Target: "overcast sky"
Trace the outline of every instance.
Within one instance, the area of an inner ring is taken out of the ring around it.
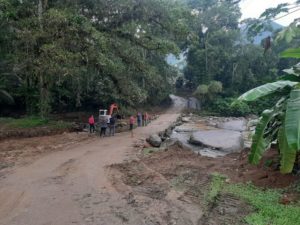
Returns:
[[[279,4],[288,2],[289,3],[293,3],[297,0],[243,0],[240,4],[241,9],[243,16],[242,14],[242,19],[249,18],[257,18],[261,15],[260,14],[264,12],[264,10],[271,7],[275,7]],[[295,18],[299,18],[300,16],[300,11],[299,11],[281,19],[274,21],[278,23],[286,26],[290,24]]]

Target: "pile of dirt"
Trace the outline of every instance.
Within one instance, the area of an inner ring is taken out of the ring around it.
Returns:
[[[29,163],[42,156],[47,153],[64,149],[73,146],[82,142],[86,140],[93,140],[93,136],[88,135],[85,133],[62,133],[62,134],[50,136],[38,137],[18,139],[12,139],[2,140],[0,143],[0,171],[4,173],[3,169],[12,167],[16,164],[24,164]]]
[[[44,127],[39,127],[22,129],[18,128],[14,129],[1,129],[0,132],[0,140],[2,140],[12,138],[25,138],[38,137],[52,135],[61,134],[65,132],[75,131],[76,129],[77,128],[71,128],[73,127],[60,129],[55,128],[51,128],[46,126]]]
[[[242,183],[251,182],[255,185],[262,187],[275,188],[287,187],[299,178],[293,175],[282,175],[273,166],[266,167],[264,162],[269,162],[270,158],[274,157],[276,151],[271,151],[265,156],[260,165],[256,166],[249,165],[247,158],[248,152],[237,153],[218,158],[211,158],[195,154],[195,153],[180,146],[174,145],[171,149],[164,151],[158,151],[146,156],[141,155],[139,159],[123,163],[110,166],[110,175],[113,185],[120,193],[129,192],[131,197],[129,201],[134,205],[139,200],[139,206],[156,204],[157,208],[164,203],[176,205],[181,208],[182,218],[190,218],[190,220],[176,221],[176,224],[197,224],[202,225],[238,224],[242,225],[246,223],[242,219],[253,211],[252,207],[240,199],[230,194],[220,191],[213,200],[208,200],[208,194],[211,190],[212,178],[213,173],[225,174],[228,178],[226,182]],[[162,224],[169,224],[157,214],[153,214],[154,218],[158,217]],[[287,197],[281,201],[291,201],[287,193]],[[196,212],[189,216],[187,210]],[[175,214],[170,208],[170,215]],[[188,204],[191,209],[186,208]]]
[[[278,188],[288,187],[297,180],[299,180],[299,177],[291,174],[281,174],[277,168],[278,166],[274,160],[278,154],[276,150],[272,150],[268,151],[261,161],[261,163],[257,166],[249,164],[248,159],[248,152],[246,149],[240,153],[233,153],[223,157],[213,158],[198,155],[189,150],[185,150],[179,147],[175,147],[167,151],[154,153],[149,157],[142,158],[142,161],[154,169],[156,169],[167,176],[181,168],[185,168],[190,170],[193,169],[197,171],[204,171],[208,174],[214,173],[216,172],[228,176],[231,182],[240,183],[245,183],[250,182],[259,187]]]

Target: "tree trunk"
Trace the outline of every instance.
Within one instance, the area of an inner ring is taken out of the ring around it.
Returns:
[[[46,118],[49,115],[50,111],[50,96],[48,87],[47,82],[46,82],[43,74],[40,74],[39,79],[40,77],[40,114],[42,118]]]
[[[41,30],[43,28],[42,24],[42,20],[43,8],[43,0],[39,0],[38,5],[38,17]]]

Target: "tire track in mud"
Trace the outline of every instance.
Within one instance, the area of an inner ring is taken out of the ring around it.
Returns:
[[[7,191],[1,190],[0,193],[0,201],[3,206],[6,206],[0,208],[0,214],[7,214],[12,212],[18,208],[22,201],[25,197],[25,192],[23,191],[13,191],[11,190]]]

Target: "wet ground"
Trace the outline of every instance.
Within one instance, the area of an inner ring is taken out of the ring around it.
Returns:
[[[198,153],[204,156],[213,157],[217,157],[224,156],[235,151],[241,151],[244,147],[244,143],[248,141],[246,137],[248,136],[247,126],[247,120],[243,118],[201,117],[193,114],[183,116],[180,120],[180,125],[175,127],[171,135],[171,138],[177,138],[183,145],[197,153]],[[203,132],[203,140],[208,141],[214,145],[213,147],[201,143],[195,144],[191,142],[191,138],[193,134],[197,134],[197,132]],[[235,136],[240,133],[242,143],[238,143],[239,148],[231,148],[235,143],[231,137]],[[221,147],[224,146],[224,149]],[[225,149],[229,147],[229,149]]]
[[[249,165],[247,161],[247,152],[230,154],[223,157],[213,158],[199,155],[185,148],[176,145],[165,151],[160,151],[146,154],[142,149],[138,150],[140,154],[138,159],[128,162],[113,165],[109,167],[109,175],[113,185],[119,192],[127,194],[128,208],[139,210],[146,216],[152,218],[151,222],[144,224],[186,224],[209,225],[233,224],[240,225],[245,224],[244,217],[254,211],[247,203],[233,195],[223,192],[218,193],[217,199],[210,200],[209,197],[211,190],[212,179],[212,174],[222,174],[227,177],[226,182],[235,183],[246,183],[250,182],[260,187],[276,188],[281,187],[286,187],[298,179],[292,175],[283,175],[271,168],[267,169],[263,164],[256,166]],[[264,162],[276,154],[271,151],[269,155],[265,157]],[[125,221],[130,221],[130,217],[126,217]]]
[[[112,137],[101,138],[94,136],[90,136],[86,133],[76,133],[53,136],[15,140],[0,142],[1,164],[7,166],[1,170],[0,187],[0,225],[69,225],[73,224],[82,225],[105,225],[109,224],[120,225],[126,224],[137,225],[202,225],[245,224],[243,217],[252,212],[252,208],[245,202],[231,194],[220,192],[216,198],[210,199],[211,185],[214,173],[226,175],[226,182],[236,183],[240,182],[244,183],[251,182],[256,186],[272,188],[288,186],[299,178],[292,175],[281,175],[276,168],[276,162],[266,167],[266,162],[276,155],[276,151],[270,151],[259,166],[252,166],[248,164],[247,159],[248,151],[243,151],[216,158],[206,157],[179,145],[175,145],[166,150],[156,150],[146,151],[145,139],[151,134],[164,130],[176,119],[185,103],[183,99],[177,98],[174,107],[160,116],[148,126],[134,130],[134,138],[130,138],[130,133],[125,132]]]

